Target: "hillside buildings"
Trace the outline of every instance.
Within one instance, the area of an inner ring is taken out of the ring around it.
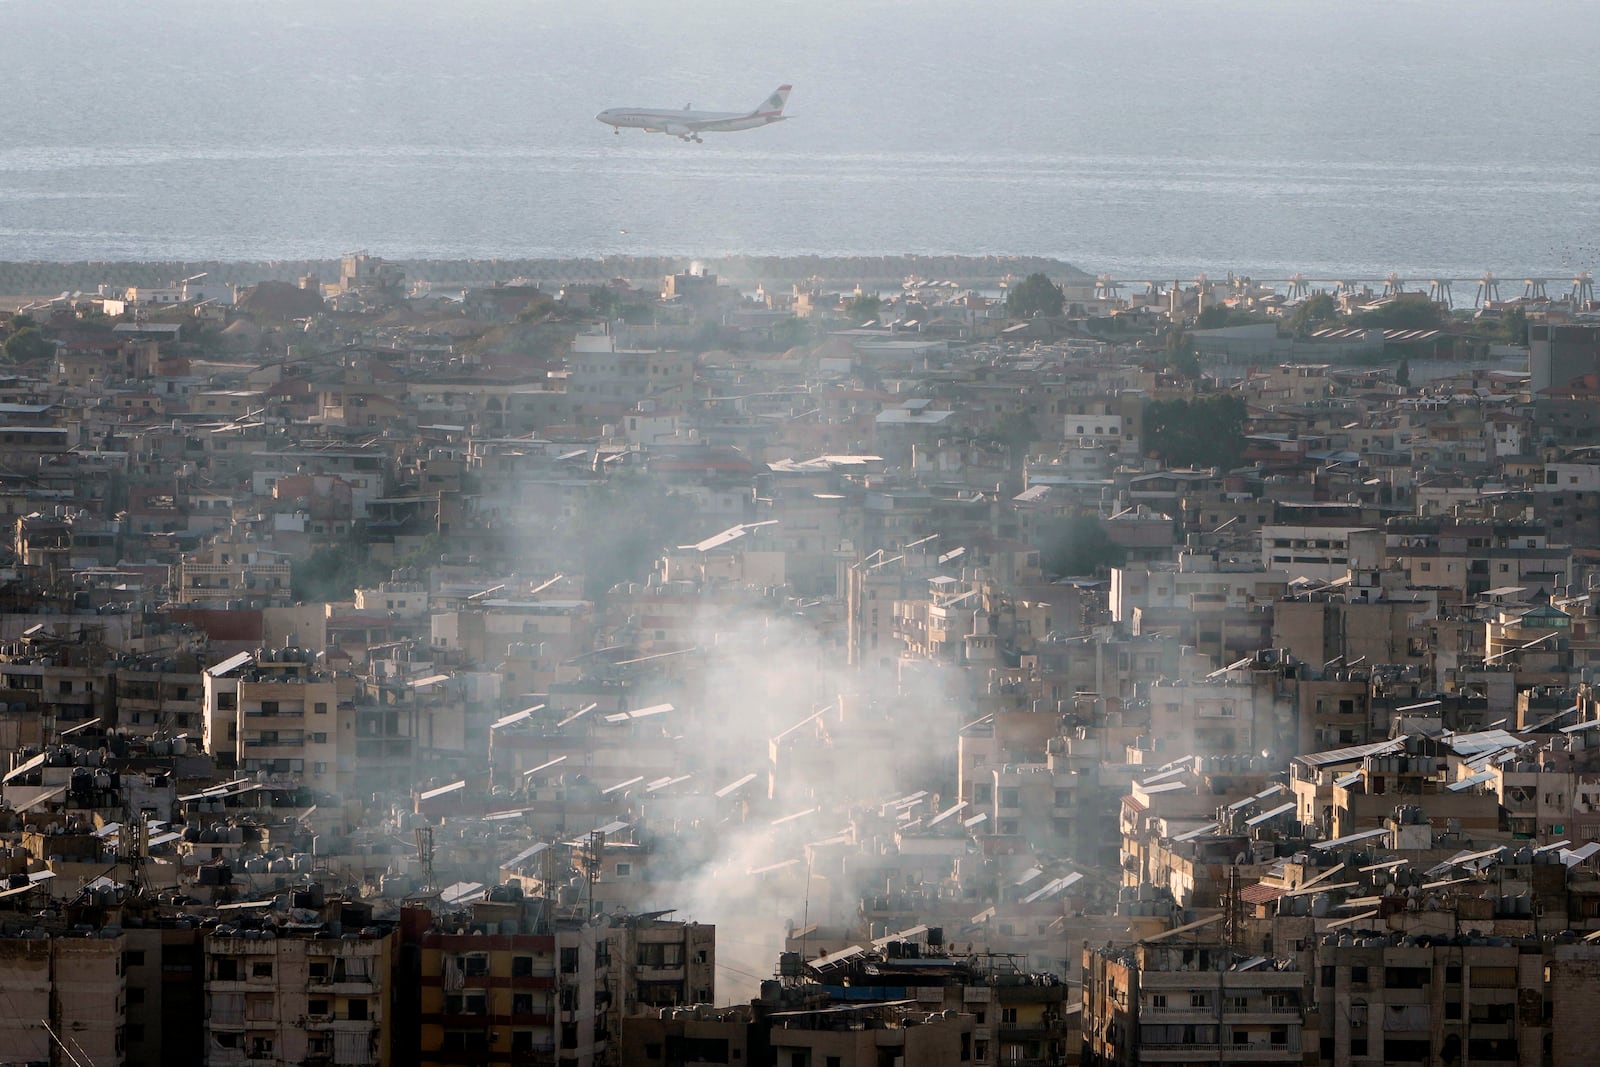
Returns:
[[[1132,301],[1082,286],[1059,317],[1010,318],[994,294],[914,282],[871,305],[817,280],[745,293],[704,273],[545,290],[527,281],[410,298],[392,264],[352,256],[335,283],[250,289],[199,314],[180,290],[128,293],[140,320],[108,326],[69,302],[34,310],[56,357],[13,368],[1,389],[0,592],[0,984],[15,1004],[0,1025],[0,1061],[227,1065],[656,1064],[1568,1063],[1582,1059],[1600,928],[1600,703],[1595,688],[1597,556],[1586,307],[1532,307],[1531,371],[1480,365],[1477,319],[1417,332],[1334,322],[1294,339],[1271,320],[1295,309],[1249,282]],[[1171,356],[1155,326],[1219,299],[1265,320]]]

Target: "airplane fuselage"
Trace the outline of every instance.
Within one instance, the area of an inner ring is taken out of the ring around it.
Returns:
[[[622,108],[605,110],[598,117],[599,121],[617,127],[650,129],[654,130],[676,125],[696,125],[706,132],[731,132],[753,128],[782,120],[782,115],[754,116],[744,113],[635,109]]]
[[[600,112],[595,119],[610,126],[619,132],[626,127],[675,136],[687,141],[699,141],[704,132],[737,132],[776,123],[784,119],[783,111],[790,87],[784,84],[760,106],[748,112],[698,111],[686,107],[680,110],[637,108],[613,108]]]

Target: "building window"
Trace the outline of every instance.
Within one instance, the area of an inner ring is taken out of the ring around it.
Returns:
[[[514,956],[512,962],[512,977],[531,977],[533,973],[533,956]]]
[[[251,972],[251,978],[268,978],[272,977],[273,969],[272,961],[256,961],[252,963]]]

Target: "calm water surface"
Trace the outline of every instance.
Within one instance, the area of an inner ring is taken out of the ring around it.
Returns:
[[[1459,2],[1012,2],[989,5],[928,0],[554,3],[537,0],[148,0],[144,2],[0,0],[10,46],[0,77],[0,259],[297,258],[363,248],[391,257],[954,252],[1049,255],[1134,280],[1242,270],[1259,276],[1368,274],[1561,276],[1600,266],[1600,137],[1595,120],[1600,4]],[[781,81],[793,82],[792,123],[688,144],[631,130],[618,137],[592,119],[606,106],[750,108]]]

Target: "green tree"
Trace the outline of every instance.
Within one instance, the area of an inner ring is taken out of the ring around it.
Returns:
[[[1029,318],[1039,315],[1053,317],[1061,314],[1065,299],[1062,289],[1051,281],[1045,274],[1037,272],[1029,275],[1009,290],[1006,302],[1007,313],[1014,318]]]
[[[1202,309],[1197,319],[1196,328],[1203,330],[1223,328],[1227,325],[1230,317],[1230,309],[1221,304],[1214,304]]]
[[[1009,469],[1019,472],[1024,466],[1029,447],[1038,437],[1033,420],[1023,412],[1012,412],[1003,416],[989,433],[982,436],[1006,449]]]
[[[1507,343],[1524,346],[1528,345],[1528,321],[1525,309],[1520,306],[1514,306],[1506,314],[1503,321],[1503,328]]]
[[[537,323],[553,315],[564,317],[568,309],[563,308],[553,297],[545,296],[530,303],[517,317],[519,322],[524,324]]]
[[[5,360],[11,363],[24,363],[48,358],[54,354],[54,346],[46,340],[37,328],[30,325],[16,330],[4,342],[3,349]]]
[[[1189,379],[1199,379],[1201,372],[1198,356],[1195,350],[1192,336],[1182,329],[1181,325],[1172,325],[1162,335],[1166,361],[1163,369]]]
[[[1198,380],[1201,376],[1201,367],[1198,356],[1192,347],[1185,347],[1170,355],[1166,369],[1170,373],[1189,380]]]
[[[1146,449],[1155,454],[1169,467],[1216,467],[1228,469],[1236,465],[1244,446],[1243,428],[1247,417],[1246,405],[1241,398],[1228,394],[1215,394],[1190,400],[1152,401],[1145,406],[1144,429]]]
[[[845,313],[852,324],[858,325],[876,320],[882,306],[882,301],[880,297],[874,294],[863,294],[857,296],[846,305]]]
[[[1395,371],[1395,380],[1398,385],[1408,388],[1411,384],[1410,379],[1409,362],[1407,358],[1402,358]]]
[[[1319,291],[1302,300],[1287,321],[1287,327],[1291,333],[1298,337],[1306,336],[1324,324],[1336,318],[1338,314],[1338,305],[1330,294]]]
[[[780,350],[785,350],[810,343],[815,335],[810,320],[797,317],[790,317],[774,324],[772,328],[772,342]]]
[[[622,304],[616,308],[616,315],[630,325],[650,325],[654,320],[654,309],[650,304],[634,302]]]
[[[701,323],[689,345],[690,349],[699,355],[708,351],[730,347],[737,335],[736,331],[726,330],[721,323],[708,318]]]
[[[1441,328],[1444,324],[1444,313],[1441,305],[1429,300],[1413,299],[1396,299],[1388,302],[1373,310],[1356,316],[1354,321],[1361,326],[1384,329],[1421,330]]]
[[[389,577],[390,568],[371,561],[365,543],[352,542],[318,549],[305,559],[294,562],[291,577],[291,590],[295,600],[310,603],[347,600],[356,588],[370,586]]]

